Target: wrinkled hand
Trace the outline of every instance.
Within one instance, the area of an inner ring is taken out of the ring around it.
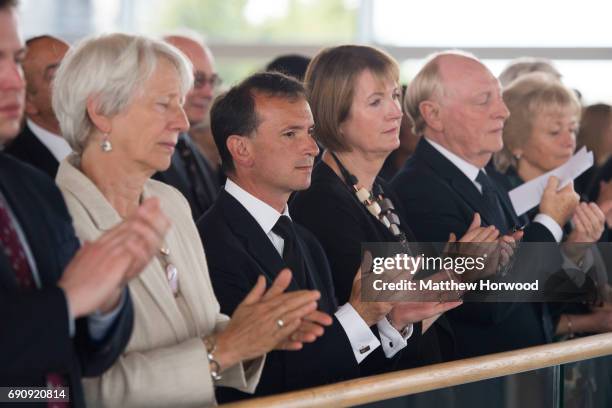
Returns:
[[[158,199],[152,198],[145,201],[133,215],[92,242],[85,242],[65,270],[58,284],[65,292],[72,314],[76,318],[89,314],[99,309],[104,312],[115,306],[126,283],[140,273],[158,250],[170,225],[168,218],[161,212]]]
[[[555,220],[560,227],[564,226],[574,212],[579,202],[579,195],[574,191],[573,182],[571,182],[559,191],[557,191],[559,184],[559,179],[552,175],[548,180],[540,204],[540,212],[549,216]]]
[[[582,202],[577,208],[572,218],[574,228],[566,240],[562,245],[562,249],[566,256],[577,264],[582,260],[587,250],[591,247],[593,243],[599,240],[604,229],[605,217],[603,213],[595,203],[586,203]]]
[[[234,312],[230,321],[223,331],[217,334],[217,350],[215,355],[222,371],[242,361],[251,359],[263,355],[287,340],[300,326],[304,317],[315,311],[320,294],[318,291],[303,290],[284,293],[291,280],[291,272],[285,268],[277,277],[266,293],[265,286],[265,280],[263,276],[259,276],[256,284]],[[283,323],[282,327],[278,325],[279,318]]]
[[[457,241],[454,233],[450,234],[448,242],[442,254],[466,256],[474,258],[481,257],[486,257],[488,261],[484,264],[488,267],[481,271],[475,269],[471,271],[467,271],[461,274],[448,271],[449,275],[454,279],[466,282],[477,280],[485,276],[492,275],[497,271],[498,265],[497,257],[492,256],[499,248],[498,241],[499,235],[499,231],[495,226],[481,227],[481,218],[479,214],[475,212],[473,220],[465,234]]]
[[[575,227],[568,237],[567,242],[580,243],[592,243],[598,241],[604,230],[605,216],[601,209],[593,202],[590,203],[582,202],[576,209],[571,221]]]

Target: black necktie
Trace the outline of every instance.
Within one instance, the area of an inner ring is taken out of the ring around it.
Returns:
[[[493,217],[493,222],[503,235],[509,231],[509,224],[499,198],[497,189],[490,178],[481,170],[480,170],[476,178],[476,182],[480,184],[482,188],[482,194],[488,210]]]
[[[282,215],[271,230],[284,239],[284,247],[282,257],[287,267],[291,269],[295,281],[302,290],[307,288],[306,282],[304,258],[300,250],[297,240],[297,236],[292,222],[288,216]]]

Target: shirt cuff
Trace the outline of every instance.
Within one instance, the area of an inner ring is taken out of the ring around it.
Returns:
[[[108,313],[104,314],[99,311],[97,311],[88,316],[88,326],[90,337],[95,341],[99,341],[105,338],[108,331],[112,326],[124,305],[126,301],[126,289],[122,291],[120,301],[116,307]]]
[[[392,358],[393,356],[407,345],[407,340],[413,335],[413,324],[410,324],[403,329],[401,334],[395,327],[393,327],[390,323],[387,318],[382,318],[377,324],[382,345],[383,350],[387,358]]]
[[[534,219],[534,222],[540,223],[550,231],[554,238],[557,243],[561,242],[562,237],[563,235],[563,231],[561,227],[554,219],[548,215],[542,213],[538,213]]]
[[[346,303],[336,311],[335,316],[346,333],[352,348],[355,357],[358,364],[362,362],[370,353],[380,346],[380,341],[376,337],[370,328],[355,310],[350,303]]]

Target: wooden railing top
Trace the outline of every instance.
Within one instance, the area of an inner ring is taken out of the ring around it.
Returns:
[[[298,391],[223,405],[222,408],[250,408],[254,407],[285,408],[345,407],[373,402],[496,377],[499,377],[612,354],[612,332],[561,342],[433,365],[356,379]]]

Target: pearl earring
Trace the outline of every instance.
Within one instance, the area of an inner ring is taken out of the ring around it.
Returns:
[[[104,134],[104,138],[100,145],[103,152],[108,152],[112,151],[112,145],[110,141],[108,139],[108,134]]]

